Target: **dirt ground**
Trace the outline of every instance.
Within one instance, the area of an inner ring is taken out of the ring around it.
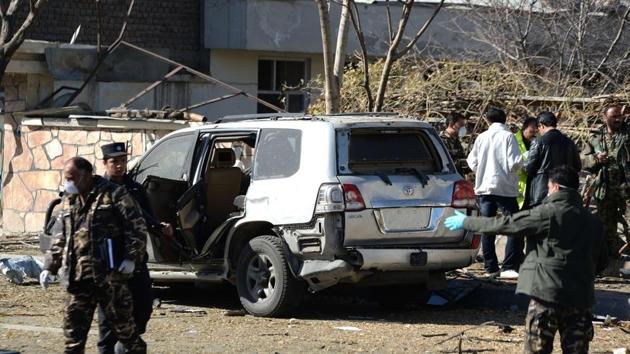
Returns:
[[[251,352],[262,353],[331,352],[404,352],[457,353],[460,339],[462,352],[475,352],[514,353],[522,351],[525,312],[512,306],[471,306],[464,301],[448,308],[417,307],[412,309],[392,311],[384,309],[375,303],[356,295],[328,293],[309,296],[300,310],[291,318],[269,319],[242,315],[235,291],[231,286],[221,285],[201,289],[190,286],[157,287],[153,290],[161,305],[155,308],[144,337],[151,353],[176,353]],[[12,285],[0,276],[0,350],[12,350],[24,353],[43,353],[60,352],[63,346],[63,337],[61,329],[63,303],[66,295],[56,283],[44,292],[35,281],[22,286]],[[630,343],[630,322],[621,322],[621,327],[606,327],[595,325],[595,337],[591,345],[591,353],[606,353]],[[613,291],[630,294],[630,283],[622,283],[597,285]],[[87,352],[94,353],[97,334],[94,329],[90,334]],[[506,333],[496,325],[480,325],[489,321],[509,325],[514,331]],[[31,250],[19,249],[9,251],[19,253],[36,253]],[[559,343],[556,338],[555,348],[559,352]]]

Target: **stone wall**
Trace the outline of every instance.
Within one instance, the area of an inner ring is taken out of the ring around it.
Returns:
[[[5,234],[29,232],[38,232],[42,229],[48,204],[52,200],[57,197],[62,181],[62,171],[64,163],[69,157],[80,156],[84,157],[94,164],[97,174],[103,174],[101,145],[113,142],[128,142],[128,151],[132,158],[140,155],[158,139],[171,131],[167,130],[150,130],[96,129],[57,127],[16,126],[9,117],[5,117],[3,154],[4,158],[2,187],[3,201],[3,230]]]

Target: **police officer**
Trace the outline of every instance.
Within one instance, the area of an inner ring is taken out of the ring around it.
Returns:
[[[53,232],[54,242],[46,254],[44,270],[40,275],[40,283],[46,290],[52,275],[60,273],[62,285],[66,287],[69,295],[64,317],[65,353],[83,353],[95,308],[99,305],[103,310],[103,315],[118,339],[123,343],[128,353],[146,353],[146,345],[141,338],[132,316],[132,297],[126,282],[145,255],[147,231],[145,222],[132,198],[126,190],[93,173],[93,166],[86,160],[76,156],[67,161],[64,167],[65,195]]]
[[[591,135],[582,152],[582,161],[584,169],[593,173],[595,177],[587,188],[587,199],[593,196],[597,206],[597,213],[602,220],[610,258],[610,268],[606,271],[606,275],[618,275],[620,266],[620,251],[624,245],[617,231],[617,223],[622,223],[626,237],[626,242],[630,241],[630,233],[624,216],[630,200],[630,130],[624,122],[622,107],[618,105],[612,105],[605,110],[603,120],[605,124],[601,129]]]
[[[560,331],[561,346],[564,353],[587,353],[593,334],[590,310],[594,304],[594,279],[596,272],[605,267],[605,257],[602,253],[603,247],[603,230],[601,222],[584,207],[578,190],[579,180],[578,173],[564,166],[550,170],[548,177],[548,195],[541,204],[532,209],[499,218],[489,217],[468,217],[458,211],[455,216],[447,218],[445,224],[451,230],[464,229],[477,232],[523,236],[527,235],[527,256],[520,268],[516,292],[531,296],[526,321],[525,353],[552,353],[555,331]]]
[[[171,237],[173,232],[170,224],[158,222],[152,213],[146,193],[141,185],[132,180],[127,173],[127,155],[125,143],[112,143],[101,146],[105,171],[105,178],[114,184],[124,186],[138,204],[145,219],[149,231],[161,233]],[[146,263],[147,259],[146,253],[142,261],[135,270],[132,278],[127,282],[133,298],[133,316],[140,335],[144,333],[151,315],[153,298],[148,268]],[[101,354],[123,353],[122,343],[118,342],[114,333],[106,320],[103,309],[99,306],[99,327],[100,339],[97,346]]]
[[[460,137],[466,135],[466,120],[464,116],[457,112],[452,112],[447,115],[446,122],[448,127],[439,135],[445,145],[454,162],[459,173],[465,176],[472,172],[466,162],[466,154],[460,140]]]

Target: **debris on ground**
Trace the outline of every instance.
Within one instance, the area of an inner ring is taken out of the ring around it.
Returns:
[[[604,316],[602,315],[594,315],[592,321],[595,324],[599,324],[605,327],[608,327],[613,325],[617,325],[619,324],[619,320],[615,317],[613,317],[609,315]]]
[[[427,305],[434,306],[446,306],[457,302],[473,292],[481,286],[481,282],[476,282],[456,280],[449,280],[447,288],[441,290],[433,291],[427,302]]]
[[[242,309],[237,309],[239,310],[229,310],[225,311],[223,315],[229,317],[239,317],[246,316],[246,311]]]
[[[0,259],[0,269],[2,273],[6,277],[9,282],[16,284],[23,284],[26,278],[31,278],[37,280],[43,269],[43,263],[35,259],[31,256],[15,256],[17,257],[4,258]]]
[[[193,314],[197,316],[204,316],[208,314],[205,310],[190,308],[182,306],[178,306],[171,309],[170,308],[170,312],[177,313],[188,313]]]
[[[334,327],[335,329],[345,331],[356,332],[361,331],[361,329],[356,327],[350,326],[340,326],[338,327]]]

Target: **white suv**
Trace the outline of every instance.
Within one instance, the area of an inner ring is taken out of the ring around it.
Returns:
[[[249,313],[260,316],[275,316],[288,313],[300,303],[306,290],[315,292],[340,283],[353,283],[372,286],[392,286],[423,285],[427,290],[445,286],[444,272],[471,264],[477,252],[480,236],[461,231],[448,231],[442,222],[457,209],[475,214],[476,203],[472,185],[462,179],[437,134],[429,124],[395,115],[348,114],[332,116],[278,115],[226,117],[219,122],[174,132],[163,138],[145,154],[131,172],[135,179],[145,187],[157,218],[176,224],[178,232],[174,239],[152,234],[148,243],[149,265],[152,278],[157,281],[229,281],[236,285],[242,304]]]

